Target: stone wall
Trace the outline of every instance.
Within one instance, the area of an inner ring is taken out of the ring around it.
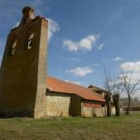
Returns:
[[[95,108],[93,107],[82,107],[82,113],[81,113],[83,117],[101,117],[106,116],[106,107]]]
[[[50,117],[55,116],[69,116],[70,106],[71,96],[66,94],[56,93],[54,93],[50,92],[52,93],[47,93],[46,107],[47,115],[48,116],[52,116]]]
[[[112,115],[113,115],[117,114],[116,113],[115,107],[113,105],[112,107],[112,111],[111,109],[112,113],[111,111]],[[122,107],[120,107],[120,115],[124,114],[124,111]]]
[[[3,59],[2,61],[0,77],[0,116],[27,116],[37,118],[41,117],[45,115],[44,108],[46,88],[46,62],[47,40],[47,32],[48,22],[43,18],[37,18],[32,21],[32,22],[21,27],[16,28],[14,29],[9,33]],[[32,40],[29,40],[32,34],[34,35],[33,36]]]
[[[87,101],[83,101],[81,104],[82,107],[81,114],[83,117],[99,117],[106,116],[106,107],[105,106],[103,107],[102,108],[101,103]]]
[[[99,104],[93,102],[93,103],[88,101],[87,103],[87,100],[85,105],[85,102],[82,102],[81,104],[82,108],[81,111],[81,115],[85,117],[99,117],[106,116],[107,115],[107,111],[106,106],[103,107]],[[112,106],[111,111],[112,115],[115,115],[116,111],[114,106]],[[120,108],[120,113],[123,114],[124,112],[122,108]]]
[[[112,105],[111,111],[112,115],[115,115],[116,113],[115,107],[113,106]]]
[[[48,92],[46,98],[46,106],[47,116],[51,116],[49,117],[56,116],[75,116],[92,117],[99,117],[106,116],[106,107],[101,107],[101,103],[85,101],[83,102],[79,96],[75,95],[71,95],[60,93],[56,93]]]

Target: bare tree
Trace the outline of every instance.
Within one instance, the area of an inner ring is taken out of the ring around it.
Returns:
[[[131,113],[129,112],[131,103],[131,100],[134,94],[136,94],[136,93],[139,89],[140,80],[137,79],[132,71],[127,71],[126,73],[123,69],[118,77],[118,82],[121,86],[120,85],[122,92],[123,90],[124,94],[126,94],[128,98],[128,103],[126,113],[127,114]]]
[[[116,81],[118,80],[111,80],[113,79],[105,70],[104,75],[105,73],[104,80],[104,86],[107,92],[105,96],[106,103],[107,107],[107,116],[111,116],[111,95],[113,99],[113,101],[115,106],[116,116],[120,116],[120,108],[119,104],[120,94],[121,92],[119,83],[115,82]]]
[[[112,96],[115,107],[116,112],[116,116],[120,116],[120,103],[119,105],[121,91],[119,87],[120,87],[120,85],[116,83],[113,83],[113,92],[112,90],[113,95]]]
[[[105,95],[106,104],[107,108],[107,116],[110,117],[112,113],[111,112],[111,94],[107,92]]]
[[[108,75],[106,71],[105,73],[104,82],[104,88],[105,88],[107,92],[105,93],[105,97],[107,109],[107,116],[110,117],[112,113],[111,112],[111,89],[112,91],[110,84],[111,79]]]

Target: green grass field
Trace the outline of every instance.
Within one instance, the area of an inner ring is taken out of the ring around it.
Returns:
[[[140,113],[134,113],[126,117],[125,115],[124,115],[120,117],[113,117],[109,118],[105,117],[101,118],[82,118],[78,117],[74,118],[57,118],[43,119],[35,120],[28,118],[24,118],[4,119],[0,119],[0,140],[140,140]]]

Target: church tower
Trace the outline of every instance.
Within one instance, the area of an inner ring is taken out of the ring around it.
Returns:
[[[0,73],[0,116],[9,117],[22,116],[26,116],[36,118],[42,117],[46,114],[45,110],[46,94],[46,70],[47,66],[46,62],[47,50],[47,39],[48,25],[48,21],[44,18],[40,16],[34,17],[34,9],[30,7],[25,7],[22,11],[23,15],[22,19],[18,27],[11,30],[8,36],[4,54],[3,57]]]

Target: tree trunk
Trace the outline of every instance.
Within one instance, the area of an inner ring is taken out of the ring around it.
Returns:
[[[131,114],[130,113],[130,111],[131,99],[130,95],[128,95],[128,104],[126,114],[127,115]]]
[[[108,92],[105,96],[106,103],[107,109],[107,116],[110,117],[111,115],[111,94],[109,93]]]
[[[114,94],[113,96],[113,100],[115,107],[116,112],[116,116],[120,116],[120,112],[119,101],[119,96],[120,98],[119,94]]]

